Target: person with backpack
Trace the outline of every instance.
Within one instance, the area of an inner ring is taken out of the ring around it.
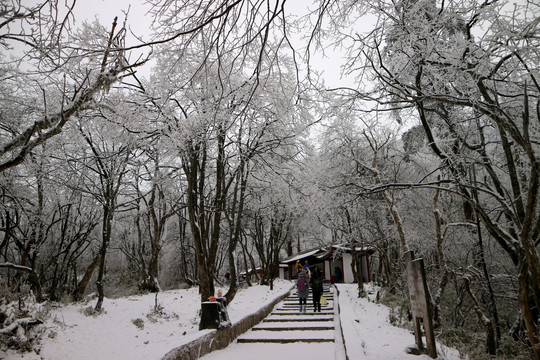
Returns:
[[[299,300],[300,312],[302,313],[306,313],[307,301],[307,299],[309,291],[308,282],[309,282],[305,269],[302,269],[298,276],[297,285],[297,293]]]
[[[313,302],[314,312],[321,312],[321,305],[320,301],[323,291],[322,274],[317,265],[315,265],[311,276],[311,283]]]

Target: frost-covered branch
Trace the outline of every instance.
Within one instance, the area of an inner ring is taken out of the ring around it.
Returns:
[[[112,84],[119,80],[121,74],[132,68],[143,64],[146,60],[131,64],[127,63],[122,52],[118,52],[115,48],[119,40],[117,35],[125,33],[124,28],[116,32],[117,18],[115,18],[110,34],[108,43],[105,49],[100,72],[94,77],[89,70],[82,82],[73,92],[71,99],[67,100],[68,94],[67,84],[64,84],[63,95],[60,106],[60,110],[49,115],[46,107],[41,117],[4,144],[0,144],[0,172],[21,164],[32,150],[52,137],[61,133],[63,128],[70,118],[87,106],[100,91],[108,91]],[[108,56],[116,50],[115,58],[112,64]]]

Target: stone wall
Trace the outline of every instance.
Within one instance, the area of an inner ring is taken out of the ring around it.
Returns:
[[[255,313],[248,316],[228,327],[213,331],[193,341],[176,348],[172,350],[163,357],[162,360],[195,360],[213,351],[225,348],[239,336],[253,327],[269,315],[275,306],[289,295],[290,291],[265,306]]]

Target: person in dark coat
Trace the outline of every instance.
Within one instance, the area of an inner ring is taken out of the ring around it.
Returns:
[[[342,276],[342,273],[341,268],[337,267],[335,267],[335,281],[336,283],[340,283],[342,279],[341,280]]]
[[[322,274],[317,265],[315,265],[311,277],[311,283],[313,302],[314,312],[321,312],[321,305],[320,301],[323,291],[323,283]]]

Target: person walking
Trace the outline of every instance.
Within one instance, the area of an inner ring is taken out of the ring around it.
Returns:
[[[309,287],[308,284],[309,282],[305,269],[302,269],[298,276],[297,285],[297,293],[299,300],[300,312],[305,314],[306,310],[307,304],[307,299],[309,291]]]
[[[317,265],[315,265],[311,276],[311,283],[313,302],[314,312],[321,312],[321,305],[320,301],[323,291],[322,274]]]

